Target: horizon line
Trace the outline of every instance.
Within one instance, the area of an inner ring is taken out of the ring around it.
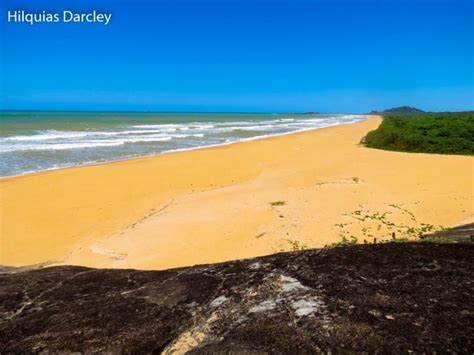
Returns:
[[[62,113],[60,112],[69,113],[136,113],[218,113],[241,114],[333,114],[337,113],[346,114],[367,114],[371,112],[364,113],[350,112],[330,112],[308,111],[166,111],[144,110],[65,110],[43,109],[0,109],[0,112],[53,112]]]

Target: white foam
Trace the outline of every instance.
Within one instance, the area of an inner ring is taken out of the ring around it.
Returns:
[[[174,128],[162,128],[164,129],[146,130],[132,130],[104,132],[98,131],[58,131],[54,130],[42,131],[37,132],[37,134],[29,135],[18,135],[14,136],[6,137],[0,140],[11,141],[32,141],[57,140],[92,137],[109,136],[138,135],[142,134],[163,133],[167,133],[174,132],[178,129]]]
[[[91,143],[87,143],[66,143],[46,145],[47,144],[29,145],[31,146],[25,145],[19,148],[0,148],[0,152],[8,152],[22,150],[64,150],[68,149],[89,148],[100,147],[113,146],[123,144],[119,142],[103,142]]]
[[[78,138],[87,136],[87,132],[81,133],[83,132],[63,132],[51,130],[50,131],[38,132],[38,134],[30,135],[21,135],[6,137],[1,140],[8,141],[31,141],[52,140],[57,139]]]
[[[161,136],[141,137],[136,137],[112,140],[98,140],[82,142],[61,143],[39,144],[25,144],[17,146],[15,145],[10,145],[10,146],[2,144],[0,148],[0,152],[28,151],[29,150],[60,150],[77,149],[101,147],[109,147],[127,144],[145,142],[162,142],[171,140],[174,137],[159,135]]]
[[[148,125],[134,125],[131,127],[136,128],[152,129],[161,128],[175,128],[179,127],[179,124],[150,124]]]

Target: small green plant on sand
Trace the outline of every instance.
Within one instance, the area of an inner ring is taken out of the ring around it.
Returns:
[[[284,241],[285,245],[281,243],[282,242],[278,243],[278,248],[273,248],[274,252],[300,251],[303,250],[310,248],[307,245],[297,240],[293,239],[286,239],[282,241]]]
[[[339,230],[341,241],[327,246],[331,247],[350,244],[356,244],[359,238],[365,244],[392,242],[398,243],[405,242],[412,240],[417,240],[420,235],[430,232],[438,231],[443,229],[443,227],[436,227],[431,224],[423,223],[419,223],[413,213],[398,205],[392,204],[388,206],[393,210],[383,212],[372,212],[363,208],[353,211],[345,216],[353,220],[352,222],[334,224]],[[405,222],[394,223],[389,216],[397,213]],[[360,231],[356,233],[354,227],[359,227]],[[350,225],[352,226],[351,231],[346,228]]]
[[[273,207],[282,206],[286,205],[286,202],[281,200],[276,201],[270,202],[270,205]]]
[[[307,245],[303,244],[297,240],[287,239],[286,242],[289,243],[291,252],[292,251],[298,251],[307,249],[308,247]]]
[[[357,184],[362,180],[358,177],[352,177],[352,181],[356,184]]]

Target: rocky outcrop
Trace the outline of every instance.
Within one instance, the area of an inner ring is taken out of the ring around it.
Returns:
[[[361,351],[385,353],[400,353],[410,351],[433,353],[473,353],[474,297],[472,292],[474,269],[474,250],[472,244],[453,244],[393,243],[284,253],[246,260],[162,271],[108,270],[69,266],[28,269],[4,268],[0,276],[0,353],[60,352],[191,353],[222,353],[235,352],[304,354],[322,351]]]

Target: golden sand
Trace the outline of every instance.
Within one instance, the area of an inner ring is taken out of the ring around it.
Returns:
[[[19,266],[46,262],[104,267],[158,269],[256,256],[304,246],[318,247],[339,241],[342,233],[356,235],[359,241],[383,236],[385,226],[379,231],[377,218],[362,222],[355,217],[367,214],[386,213],[386,219],[399,226],[428,224],[447,226],[473,221],[474,157],[400,153],[365,148],[358,144],[362,136],[379,125],[380,117],[373,117],[362,122],[223,146],[84,167],[45,172],[0,180],[0,264]],[[284,201],[284,205],[272,206],[274,201]]]

